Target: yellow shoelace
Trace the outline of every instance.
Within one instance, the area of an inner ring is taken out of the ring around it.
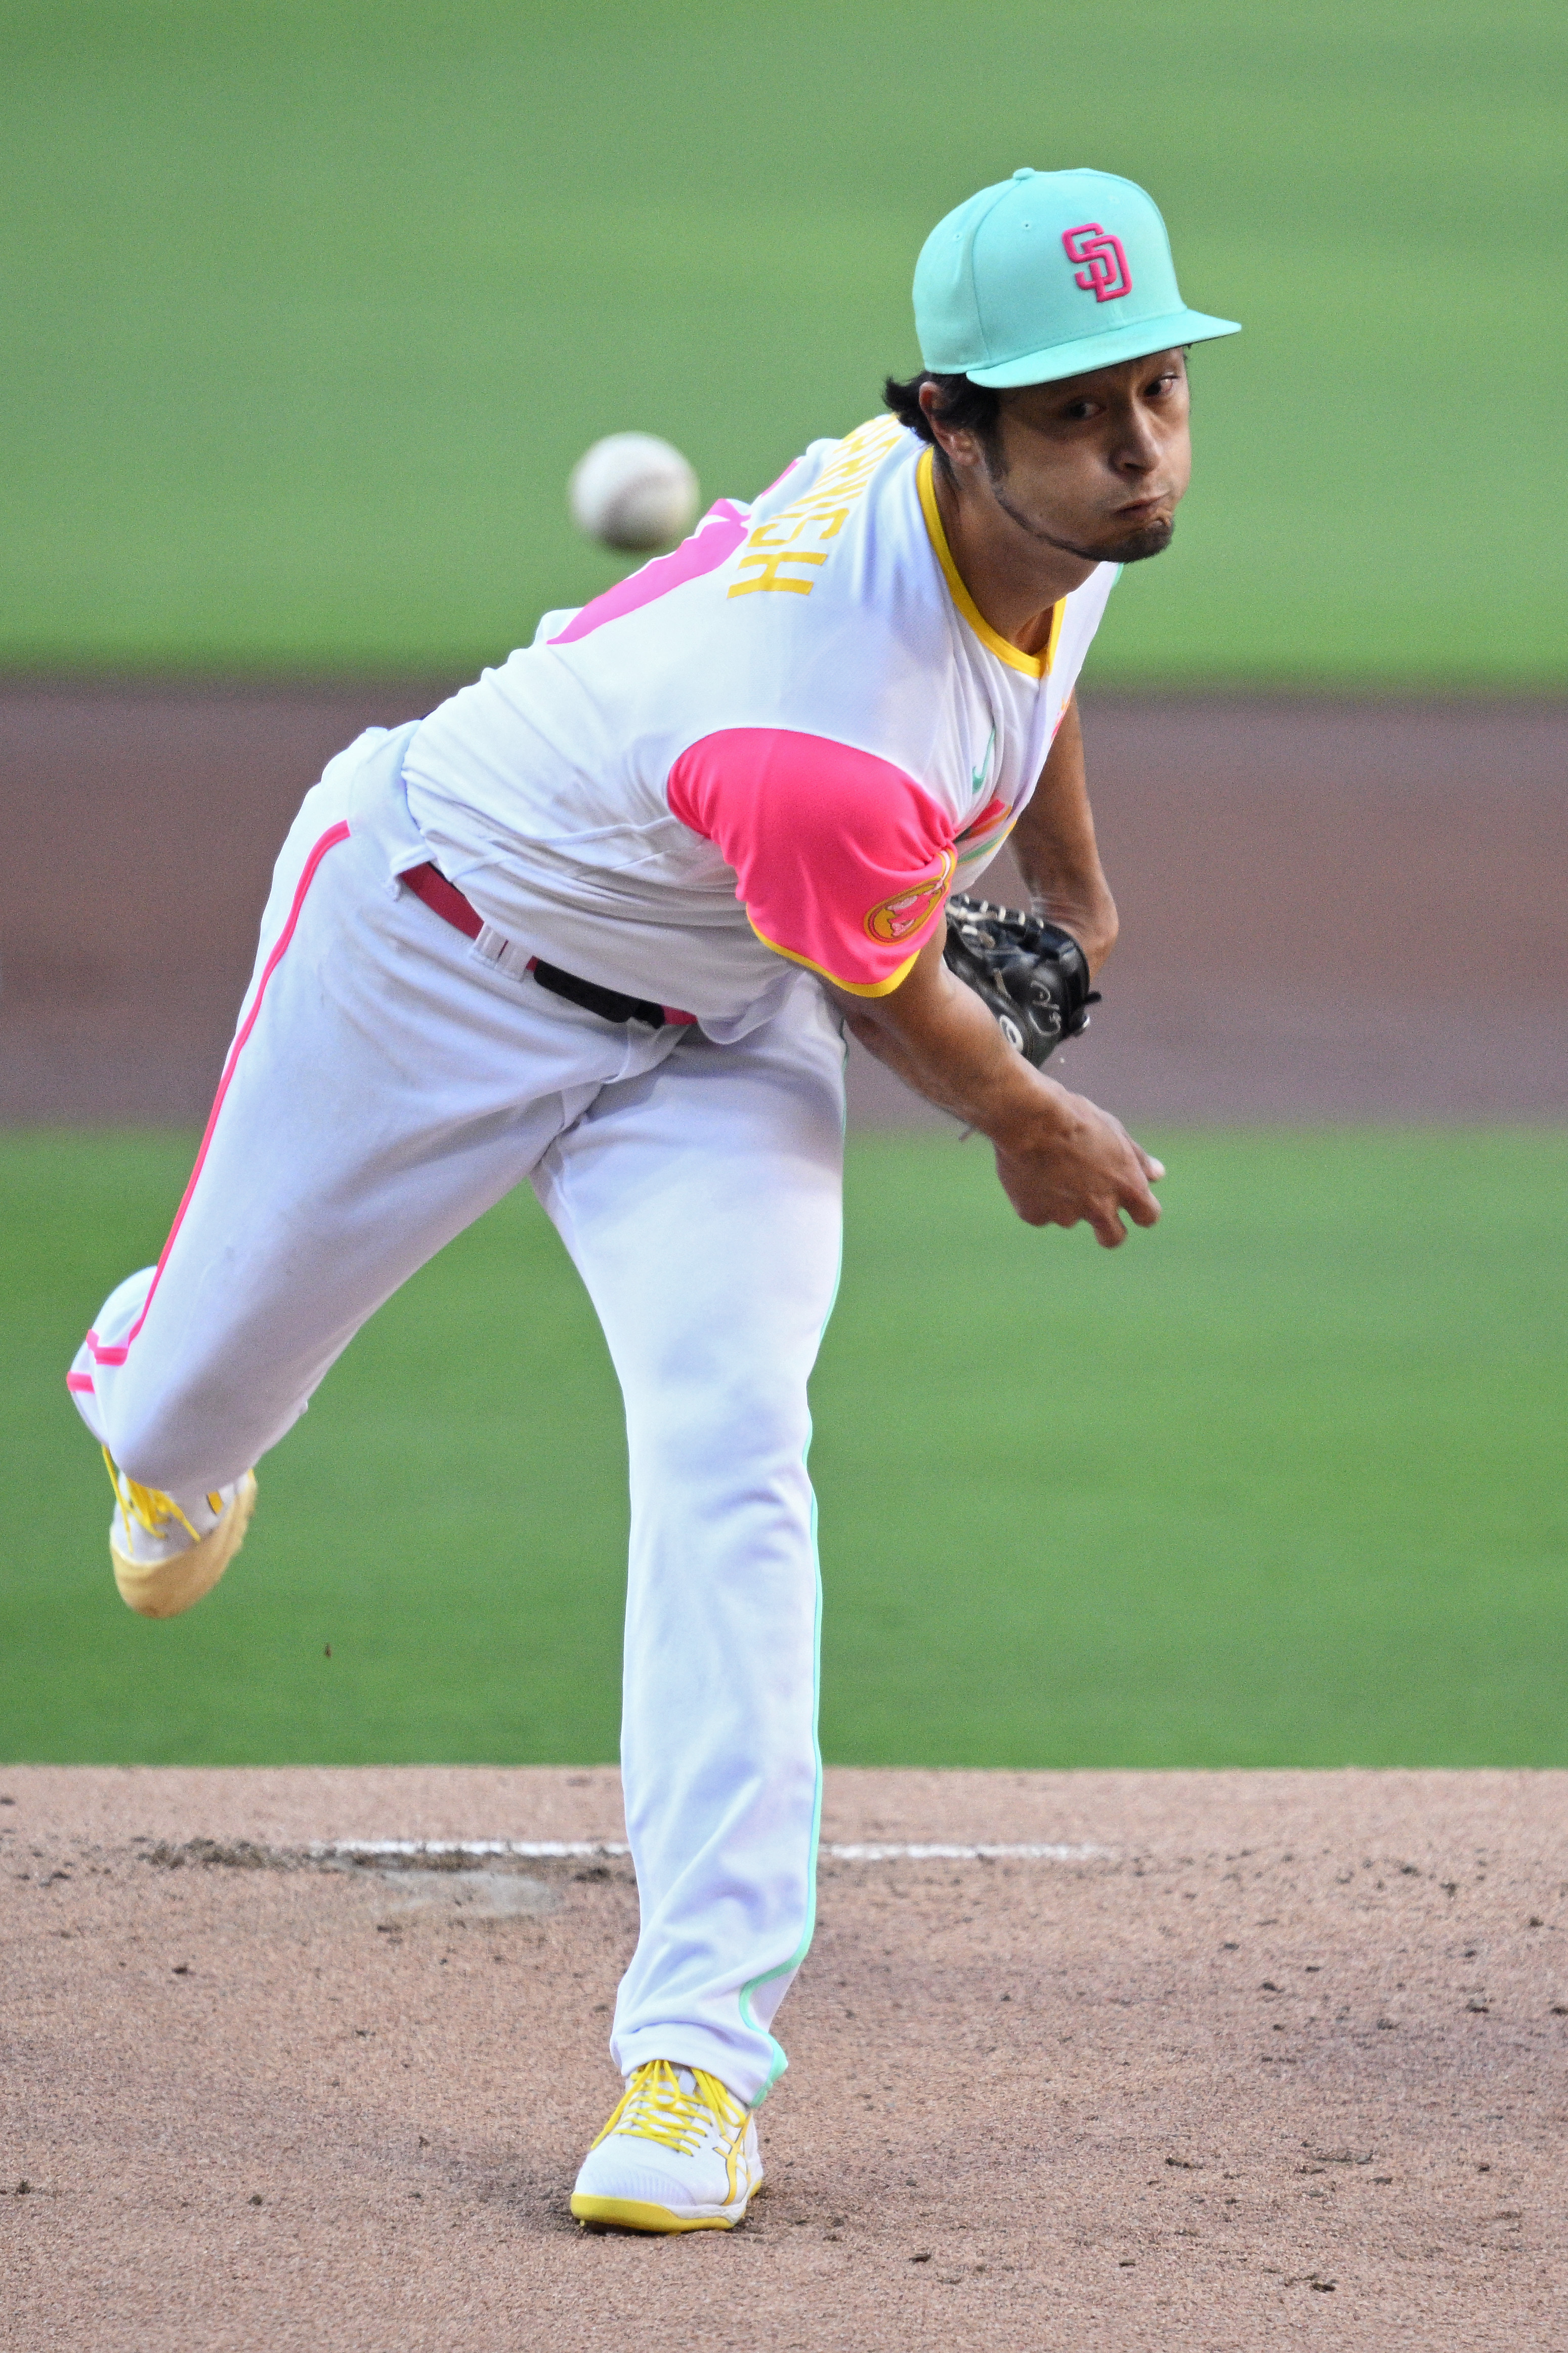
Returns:
[[[673,2063],[654,2060],[634,2070],[622,2098],[598,2138],[601,2142],[616,2132],[661,2144],[684,2155],[694,2154],[714,2120],[731,2132],[733,2143],[744,2129],[746,2113],[718,2077],[700,2070],[691,2069],[696,2093],[689,2094],[681,2087]]]
[[[167,1493],[145,1486],[122,1474],[114,1463],[107,1446],[102,1447],[103,1457],[114,1492],[128,1522],[133,1520],[155,1539],[161,1539],[175,1524],[184,1528],[194,1542],[200,1542],[198,1534],[177,1502]],[[217,1510],[217,1499],[208,1496],[209,1503]]]

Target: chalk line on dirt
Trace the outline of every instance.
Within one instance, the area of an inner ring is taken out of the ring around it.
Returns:
[[[586,1840],[477,1840],[460,1841],[381,1839],[313,1841],[305,1852],[310,1860],[417,1860],[432,1857],[452,1857],[479,1861],[500,1857],[526,1860],[569,1859],[626,1859],[632,1852],[626,1842]],[[1116,1849],[1088,1843],[966,1843],[927,1841],[882,1842],[825,1842],[820,1849],[822,1858],[842,1862],[996,1861],[1077,1862],[1114,1859]]]

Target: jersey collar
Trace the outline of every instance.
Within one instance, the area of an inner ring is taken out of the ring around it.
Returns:
[[[917,470],[919,494],[928,534],[960,615],[983,645],[1008,667],[1037,681],[1050,672],[1060,635],[1065,613],[1065,598],[1053,606],[1047,646],[1042,656],[1030,656],[1004,638],[981,615],[953,562],[937,505],[933,481],[933,451],[929,448],[921,454]]]

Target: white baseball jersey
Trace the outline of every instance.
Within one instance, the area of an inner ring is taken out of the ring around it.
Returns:
[[[441,705],[415,733],[404,764],[410,811],[438,864],[497,933],[591,980],[691,1011],[716,1038],[741,1036],[773,1009],[801,965],[860,995],[891,990],[940,922],[947,891],[970,886],[999,847],[1034,788],[1116,575],[1106,565],[1056,608],[1047,653],[1025,655],[984,621],[951,560],[932,490],[931,449],[889,417],[812,447],[750,508],[721,501],[678,551],[654,561],[578,612],[548,615],[534,642]]]

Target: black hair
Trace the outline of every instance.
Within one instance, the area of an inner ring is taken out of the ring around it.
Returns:
[[[964,375],[923,371],[905,382],[889,376],[884,384],[883,401],[902,425],[936,448],[938,461],[946,464],[920,399],[921,390],[928,384],[937,387],[936,417],[944,427],[973,432],[989,455],[995,451],[1002,402],[997,391],[976,384]]]

